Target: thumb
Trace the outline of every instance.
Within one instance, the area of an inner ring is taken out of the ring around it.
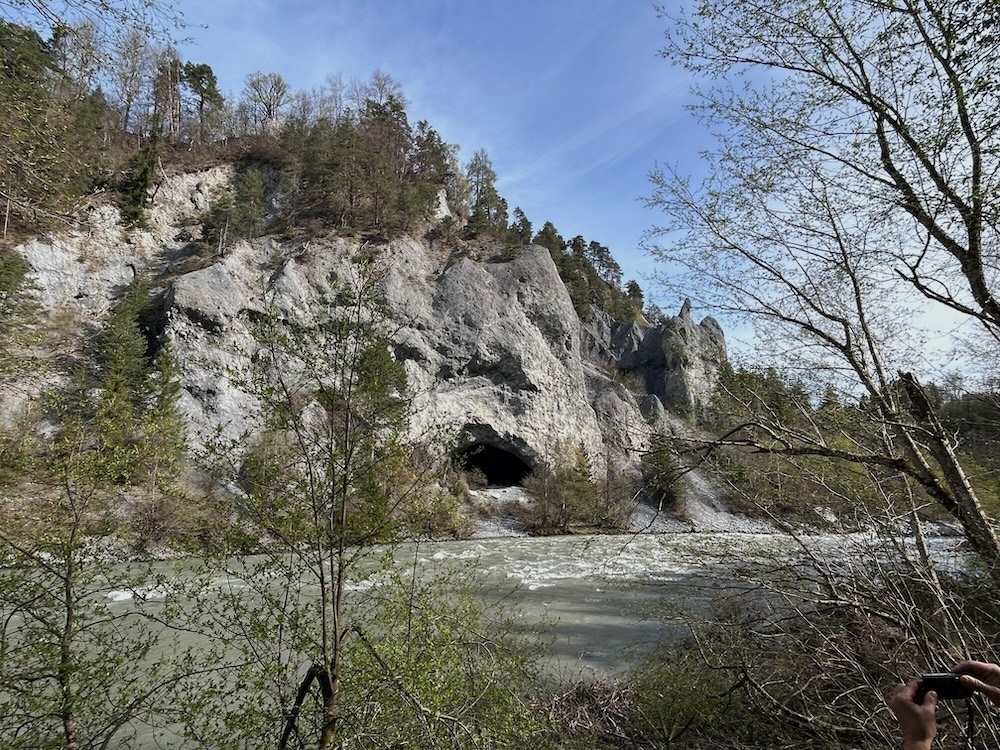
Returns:
[[[936,712],[939,700],[938,695],[935,691],[930,691],[925,694],[922,705],[927,707]]]

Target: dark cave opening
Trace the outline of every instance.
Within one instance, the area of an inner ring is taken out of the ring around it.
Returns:
[[[533,469],[523,458],[512,452],[489,444],[479,443],[471,446],[459,452],[458,456],[467,470],[478,470],[484,474],[487,486],[520,486]]]

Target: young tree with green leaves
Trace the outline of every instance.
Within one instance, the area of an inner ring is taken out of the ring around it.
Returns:
[[[145,285],[136,282],[103,322],[100,340],[88,359],[42,395],[40,409],[46,425],[36,424],[23,450],[21,471],[3,482],[0,519],[0,683],[0,734],[9,748],[66,748],[130,746],[141,726],[167,710],[173,701],[172,688],[193,669],[184,651],[171,651],[172,637],[142,602],[164,581],[151,565],[122,563],[117,547],[134,540],[123,498],[130,493],[154,499],[171,493],[186,448],[183,424],[176,413],[177,382],[167,353],[161,350],[158,366],[149,363],[146,340],[137,322],[149,298]]]
[[[384,267],[375,249],[364,247],[333,265],[337,270],[315,288],[315,296],[295,314],[268,303],[252,325],[254,349],[245,353],[246,367],[229,371],[229,378],[260,404],[249,433],[213,445],[209,455],[222,482],[237,489],[241,532],[266,544],[260,557],[223,563],[239,583],[196,610],[207,613],[206,629],[228,633],[222,668],[192,696],[193,709],[184,711],[187,734],[212,749],[249,746],[278,748],[391,747],[511,747],[542,730],[525,701],[531,672],[518,641],[492,628],[456,585],[424,579],[415,569],[403,575],[392,561],[395,541],[409,528],[411,511],[423,514],[425,493],[438,493],[416,461],[407,433],[408,401],[405,374],[390,349],[391,324],[378,293]]]
[[[583,527],[619,530],[624,522],[625,514],[616,497],[612,497],[610,486],[602,488],[593,480],[590,461],[581,446],[560,445],[559,462],[553,466],[543,466],[535,470],[525,482],[525,487],[531,494],[534,504],[525,514],[525,523],[536,532],[547,533],[565,533],[572,527]]]
[[[58,76],[56,65],[47,47],[35,30],[0,20],[0,68],[6,73],[0,77],[0,208],[4,213],[4,233],[17,227],[28,228],[65,215],[68,205],[79,193],[77,189],[81,181],[88,185],[86,170],[89,165],[73,147],[75,134],[72,127],[73,102],[53,96],[52,83]]]
[[[119,459],[94,437],[99,428],[84,402],[89,390],[82,388],[50,396],[49,417],[59,419],[57,431],[33,445],[30,462],[18,486],[32,491],[0,497],[4,508],[0,525],[0,553],[5,564],[0,574],[0,732],[6,747],[30,749],[129,746],[144,721],[170,705],[181,654],[170,655],[170,635],[138,606],[117,603],[121,597],[140,598],[163,582],[150,565],[121,563],[113,549],[122,536],[118,505],[122,486],[114,480],[121,474]]]
[[[7,399],[12,395],[5,390],[12,382],[16,382],[30,371],[40,369],[39,358],[32,353],[32,346],[37,338],[35,327],[38,320],[38,308],[28,276],[30,266],[17,251],[12,249],[0,249],[0,406],[11,416],[0,432],[0,489],[16,481],[25,468],[30,435],[19,422],[31,405],[24,405],[17,409],[18,418],[11,418],[15,413]]]

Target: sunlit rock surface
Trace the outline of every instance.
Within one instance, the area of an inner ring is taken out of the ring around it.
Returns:
[[[609,469],[633,474],[654,430],[667,432],[709,401],[726,354],[723,332],[711,317],[695,323],[688,303],[661,327],[615,322],[599,311],[586,324],[580,321],[548,251],[542,247],[458,249],[440,242],[404,237],[376,245],[383,271],[380,289],[393,320],[393,353],[404,366],[413,397],[412,435],[443,435],[461,456],[488,450],[486,468],[495,471],[500,484],[516,484],[528,469],[565,459],[580,449],[588,456],[596,479]],[[112,207],[97,208],[83,227],[56,238],[37,239],[19,248],[31,265],[38,298],[49,315],[68,317],[84,336],[138,273],[152,278],[159,314],[155,334],[172,345],[179,362],[183,389],[180,403],[196,447],[211,433],[235,438],[252,427],[253,402],[232,383],[226,372],[242,369],[254,346],[248,330],[253,318],[272,304],[289,316],[314,315],[336,297],[329,280],[358,274],[354,259],[365,242],[346,238],[279,239],[267,237],[235,244],[222,255],[201,242],[200,218],[232,177],[226,166],[170,178],[158,186],[144,229],[124,232]],[[640,403],[634,395],[638,386],[648,393]]]

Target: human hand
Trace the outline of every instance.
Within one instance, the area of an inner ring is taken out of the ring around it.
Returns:
[[[983,695],[995,704],[1000,705],[1000,665],[976,661],[963,661],[952,668],[952,672],[961,675],[960,679],[963,685]]]
[[[938,701],[936,693],[932,691],[922,694],[919,680],[915,680],[898,687],[887,703],[898,721],[904,738],[903,746],[905,750],[930,750],[932,741],[936,733],[936,712]]]

